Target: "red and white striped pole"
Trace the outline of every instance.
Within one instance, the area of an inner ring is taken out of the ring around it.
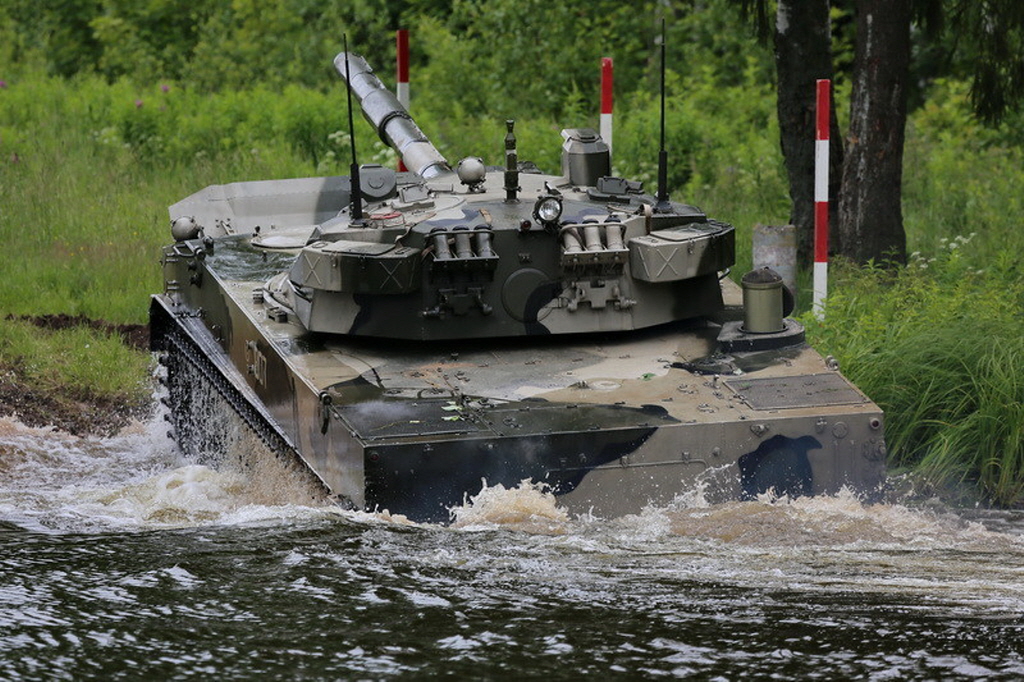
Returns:
[[[824,302],[827,295],[829,204],[828,190],[829,178],[830,87],[830,79],[818,79],[816,85],[815,191],[814,195],[815,203],[813,293],[812,311],[819,320],[824,319]]]
[[[601,102],[600,125],[600,135],[609,147],[609,153],[611,157],[612,146],[613,114],[613,58],[602,58],[601,81]]]
[[[399,28],[396,32],[396,61],[397,67],[396,90],[396,96],[400,104],[408,111],[410,104],[409,73],[409,53],[408,30]],[[407,169],[400,157],[398,164],[398,171],[407,171]]]

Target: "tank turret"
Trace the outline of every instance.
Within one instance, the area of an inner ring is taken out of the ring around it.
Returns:
[[[361,169],[361,215],[343,207],[335,217],[317,224],[287,273],[275,276],[266,287],[268,303],[295,317],[311,332],[419,340],[506,337],[633,330],[718,313],[723,307],[718,275],[733,264],[734,229],[711,219],[692,206],[672,203],[669,210],[655,211],[655,198],[642,192],[642,185],[610,176],[607,147],[593,130],[565,130],[563,176],[544,175],[518,161],[513,121],[506,121],[504,169],[488,169],[474,157],[460,162],[456,173],[360,56],[342,52],[335,61],[369,121],[384,140],[399,152],[412,174],[400,174],[378,167]]]

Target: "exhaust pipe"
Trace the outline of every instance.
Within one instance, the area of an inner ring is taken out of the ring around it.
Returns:
[[[352,53],[341,52],[334,60],[335,67],[342,77],[346,79],[346,56],[351,80],[348,85],[359,101],[365,118],[374,126],[381,139],[399,153],[406,167],[426,180],[451,171],[449,164],[418,127],[393,93],[387,90],[362,56]]]

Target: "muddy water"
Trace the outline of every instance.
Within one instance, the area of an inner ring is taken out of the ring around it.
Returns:
[[[862,505],[854,496],[707,505],[698,494],[621,519],[572,518],[540,491],[490,489],[456,512],[453,527],[416,525],[382,515],[349,513],[308,503],[308,492],[266,472],[256,477],[208,468],[183,460],[163,434],[163,423],[137,424],[115,439],[81,439],[0,419],[0,679],[375,679],[448,673],[469,677],[631,678],[654,677],[824,679],[1019,679],[1024,677],[1024,514],[950,510],[937,505]]]

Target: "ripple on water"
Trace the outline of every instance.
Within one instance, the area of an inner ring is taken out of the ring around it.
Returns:
[[[181,458],[156,423],[136,424],[112,439],[79,438],[0,419],[0,653],[0,678],[61,677],[54,670],[94,669],[108,676],[253,676],[376,677],[435,674],[607,675],[735,676],[776,671],[784,676],[955,677],[1024,675],[1018,648],[1024,614],[1024,519],[1011,513],[972,513],[896,504],[864,504],[848,491],[832,497],[709,504],[697,493],[623,519],[571,517],[548,492],[536,486],[488,487],[455,510],[451,527],[413,524],[398,515],[347,512],[318,504],[265,471],[217,471]]]

